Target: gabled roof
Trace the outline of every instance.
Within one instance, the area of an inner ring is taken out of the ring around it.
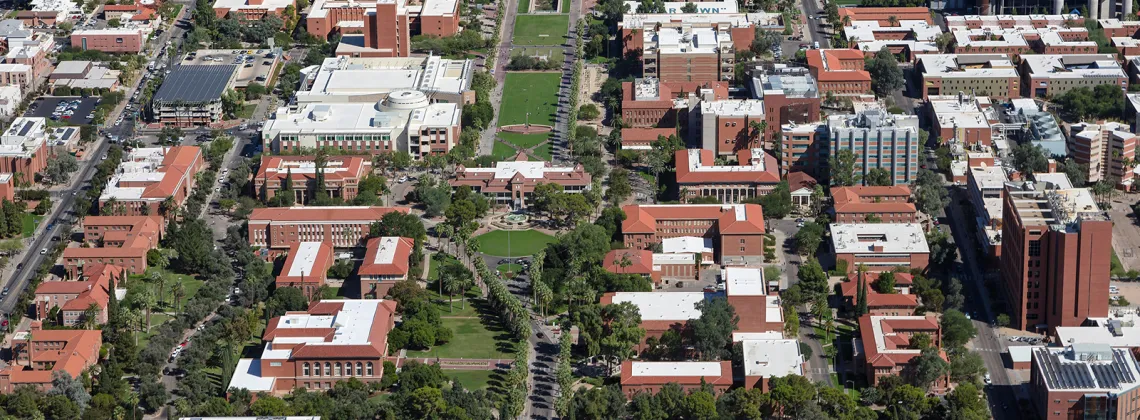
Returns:
[[[912,294],[904,294],[900,293],[886,294],[876,292],[870,285],[871,281],[869,281],[867,287],[867,306],[872,309],[881,307],[896,308],[916,308],[918,305],[917,296]],[[843,296],[853,299],[857,299],[858,286],[858,282],[852,281],[848,281],[841,284]]]
[[[411,210],[406,207],[389,207],[340,206],[336,207],[302,207],[256,208],[252,211],[249,219],[251,224],[259,222],[264,223],[317,222],[341,221],[368,222],[380,220],[386,214],[394,211],[407,214]]]
[[[653,273],[653,253],[649,250],[623,249],[617,249],[611,251],[605,255],[603,266],[608,272],[619,274],[643,274],[647,275]],[[622,267],[623,258],[628,261],[630,265]]]
[[[675,154],[676,183],[681,184],[730,183],[761,184],[776,184],[780,182],[778,164],[775,158],[759,149],[751,150],[746,149],[737,152],[739,165],[733,166],[716,166],[715,157],[711,150],[702,149],[697,150],[678,150]],[[753,155],[758,152],[760,156]]]
[[[831,189],[835,213],[913,213],[917,211],[915,204],[904,201],[897,201],[898,198],[907,198],[912,194],[908,186],[868,186],[846,187],[835,187]],[[875,202],[876,198],[893,198],[889,201]]]
[[[409,257],[414,246],[414,240],[410,238],[398,237],[371,238],[366,245],[366,253],[362,263],[358,270],[358,275],[389,275],[400,276],[407,275],[409,268]]]
[[[734,204],[730,205],[704,204],[697,205],[691,204],[676,204],[672,205],[630,205],[622,207],[626,217],[622,225],[622,232],[627,234],[632,233],[657,233],[657,220],[717,220],[717,227],[721,234],[761,233],[765,232],[763,214],[761,206],[754,204]]]
[[[788,173],[786,179],[788,182],[790,192],[795,192],[801,189],[813,190],[818,181],[804,172],[800,171]]]

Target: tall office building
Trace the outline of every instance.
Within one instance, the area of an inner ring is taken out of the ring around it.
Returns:
[[[855,170],[865,178],[873,169],[882,168],[890,173],[894,184],[909,184],[915,180],[919,165],[919,147],[918,117],[911,115],[894,115],[878,109],[871,109],[852,115],[834,115],[829,117],[827,122],[830,135],[830,145],[827,164],[829,168],[834,169],[834,162],[840,151],[849,150],[855,154]]]

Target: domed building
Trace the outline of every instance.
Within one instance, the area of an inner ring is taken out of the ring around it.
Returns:
[[[457,144],[460,131],[461,108],[455,103],[433,103],[428,94],[417,90],[403,89],[389,92],[384,98],[376,102],[338,103],[315,103],[279,108],[272,119],[267,121],[262,132],[264,148],[275,153],[308,149],[329,148],[374,154],[391,151],[407,151],[415,160],[432,153],[446,153]]]

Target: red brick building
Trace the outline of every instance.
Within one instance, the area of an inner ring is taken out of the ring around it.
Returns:
[[[680,189],[688,193],[681,197],[682,201],[699,197],[715,197],[723,203],[738,203],[749,198],[766,195],[781,181],[776,159],[759,148],[738,150],[737,154],[738,165],[715,165],[715,157],[712,151],[701,149],[678,150],[675,155],[676,181]]]
[[[1102,318],[1108,315],[1109,275],[1113,224],[1106,213],[1100,211],[1090,191],[1084,188],[1048,190],[1043,184],[1032,189],[1007,187],[1003,199],[1000,269],[1004,280],[1003,288],[1010,307],[1011,328],[1045,331],[1052,327],[1081,325],[1090,317]]]
[[[620,382],[622,393],[631,400],[638,393],[656,394],[663,386],[669,383],[677,383],[685,393],[700,390],[704,385],[711,386],[714,396],[727,391],[733,384],[732,361],[708,362],[659,362],[626,360],[622,362]]]
[[[259,359],[240,359],[226,389],[246,389],[252,392],[264,392],[283,396],[297,388],[313,391],[332,389],[337,382],[355,378],[366,383],[379,382],[384,374],[383,362],[389,351],[387,337],[393,327],[396,302],[391,300],[324,300],[310,304],[306,312],[290,312],[270,320],[263,335],[266,345]]]
[[[72,32],[70,36],[71,45],[82,50],[96,50],[108,53],[139,54],[144,47],[147,35],[141,28],[109,28],[105,29],[83,29]]]
[[[227,15],[234,14],[236,19],[256,20],[260,20],[270,14],[275,15],[284,19],[286,10],[290,6],[296,6],[295,0],[215,0],[213,7],[215,14],[217,18],[225,18]]]
[[[11,174],[19,173],[23,182],[34,182],[36,174],[42,172],[46,168],[49,151],[47,143],[47,126],[45,118],[23,117],[17,117],[0,137],[0,173]]]
[[[1113,349],[1105,344],[1091,344],[1075,343],[1062,348],[1040,347],[1032,349],[1032,362],[1029,384],[1029,394],[1039,419],[1051,420],[1100,418],[1117,419],[1130,419],[1140,417],[1140,374],[1134,352],[1126,349]]]
[[[622,207],[626,217],[622,224],[623,239],[626,248],[645,249],[667,238],[694,236],[712,239],[715,250],[716,260],[722,265],[735,265],[754,262],[763,262],[763,236],[765,229],[762,207],[754,204],[737,204],[733,205],[631,205]]]
[[[316,295],[318,289],[326,284],[328,270],[333,264],[333,247],[323,242],[300,242],[290,246],[282,269],[275,280],[275,288],[294,287],[301,289],[303,293],[311,299]]]
[[[70,247],[65,249],[62,255],[63,265],[73,279],[89,265],[108,264],[120,266],[129,274],[142,274],[147,268],[147,252],[157,247],[165,228],[161,217],[154,216],[87,216],[83,221],[85,238],[93,247]]]
[[[592,188],[592,178],[580,163],[572,167],[564,166],[560,167],[544,161],[531,161],[525,151],[521,151],[509,161],[500,161],[492,168],[468,168],[458,164],[449,182],[452,188],[463,186],[470,186],[473,192],[484,194],[493,199],[495,204],[516,208],[526,208],[530,203],[530,196],[537,185],[546,183],[559,185],[567,193],[579,193]]]
[[[100,348],[102,344],[101,330],[43,330],[39,321],[33,321],[30,331],[16,332],[11,339],[11,348],[14,359],[10,366],[0,370],[0,394],[12,394],[17,387],[30,386],[40,391],[46,391],[52,389],[52,377],[56,372],[67,373],[73,378],[79,379],[84,371],[98,362]]]
[[[410,238],[398,237],[381,237],[370,239],[366,246],[366,253],[357,273],[360,279],[360,289],[362,298],[379,298],[387,295],[389,290],[398,282],[407,279],[410,265],[410,259],[414,246],[414,240]]]
[[[252,179],[254,185],[253,190],[256,194],[261,194],[264,188],[266,200],[275,197],[284,187],[287,176],[291,181],[296,205],[303,205],[311,199],[317,190],[315,156],[275,156],[263,155],[257,172]],[[323,170],[325,189],[330,198],[339,198],[349,203],[356,197],[360,181],[372,173],[372,161],[364,156],[347,155],[345,156],[329,156]]]
[[[195,146],[175,146],[167,148],[139,148],[132,151],[126,156],[117,173],[110,179],[99,200],[100,209],[110,205],[110,213],[116,215],[157,215],[161,213],[162,203],[169,198],[173,198],[174,204],[179,207],[189,198],[197,180],[196,176],[207,164],[200,148]]]
[[[836,223],[863,223],[868,222],[867,217],[872,216],[882,223],[915,223],[917,211],[915,204],[910,202],[911,194],[910,187],[903,185],[894,186],[872,186],[832,187],[831,192]]]
[[[903,316],[912,315],[918,306],[918,296],[909,293],[910,287],[913,282],[913,276],[908,273],[894,273],[896,284],[896,293],[879,293],[873,287],[874,282],[882,273],[871,274],[866,272],[863,276],[865,281],[867,309],[869,314],[880,316]],[[849,310],[854,310],[858,303],[859,279],[859,273],[850,274],[846,282],[841,283],[841,290],[844,301],[844,306]]]
[[[651,150],[653,143],[657,141],[663,136],[668,137],[677,134],[677,128],[623,128],[621,132],[622,136],[621,141],[621,150]]]
[[[868,272],[894,271],[898,267],[923,270],[928,266],[930,249],[927,243],[924,230],[916,223],[840,223],[830,225],[832,249],[836,259],[846,261],[849,272],[855,271],[859,265],[863,265]]]
[[[339,207],[312,207],[260,208],[254,209],[250,216],[248,224],[250,245],[279,253],[300,242],[327,242],[335,248],[349,248],[362,246],[370,231],[371,223],[379,220],[386,214],[392,212],[408,213],[410,209],[401,207],[384,207],[343,206]]]
[[[665,238],[662,243],[663,253],[657,253],[644,249],[615,249],[605,255],[602,266],[608,271],[617,274],[637,274],[651,279],[654,284],[669,284],[671,280],[695,280],[699,274],[696,255],[699,254],[700,269],[713,264],[714,260],[712,240],[698,237]]]
[[[882,377],[908,375],[913,361],[920,355],[921,349],[910,347],[910,339],[920,333],[928,335],[934,348],[941,347],[941,332],[938,319],[934,315],[920,316],[882,316],[867,314],[859,318],[859,332],[861,336],[862,349],[856,349],[859,354],[855,357],[864,367],[869,385],[876,386]],[[945,378],[934,386],[936,389],[945,387]]]
[[[621,112],[623,123],[633,128],[676,127],[678,122],[686,120],[687,109],[675,102],[674,99],[687,99],[691,96],[696,97],[704,90],[710,93],[698,96],[708,100],[720,100],[728,98],[728,84],[723,82],[665,82],[655,77],[645,77],[622,83],[622,105]]]
[[[849,18],[850,22],[869,21],[875,21],[884,27],[892,24],[892,18],[898,21],[908,21],[919,20],[924,21],[928,24],[933,24],[930,14],[930,10],[926,7],[843,7],[839,9],[840,19]]]
[[[121,284],[127,275],[122,268],[114,265],[96,264],[84,267],[82,280],[72,281],[44,281],[36,288],[34,302],[37,319],[42,320],[48,317],[53,308],[59,308],[63,326],[76,327],[85,322],[84,313],[93,305],[98,308],[95,323],[99,325],[105,324],[107,320],[106,308],[109,300],[109,294],[115,292],[109,288],[113,279],[116,285]]]
[[[817,81],[820,95],[826,97],[828,93],[836,96],[865,94],[870,92],[871,75],[864,69],[864,55],[862,51],[851,49],[820,49],[807,51],[807,64],[813,76]]]
[[[306,19],[306,26],[309,33],[323,39],[335,33],[352,34],[348,38],[354,41],[338,47],[337,55],[348,55],[356,57],[409,57],[411,38],[417,35],[430,35],[444,38],[459,33],[460,14],[458,0],[426,0],[414,5],[405,0],[381,0],[374,2],[363,2],[332,0],[318,0],[311,7]]]

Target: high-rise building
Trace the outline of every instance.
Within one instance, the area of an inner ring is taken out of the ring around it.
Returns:
[[[894,115],[878,109],[871,109],[852,115],[834,115],[829,117],[827,122],[830,135],[830,149],[827,165],[834,170],[834,162],[840,151],[849,150],[855,154],[855,169],[865,180],[872,169],[878,168],[886,170],[890,174],[894,184],[909,184],[915,180],[919,167],[919,148],[918,117],[911,115]]]
[[[1011,326],[1018,329],[1044,331],[1051,327],[1080,325],[1090,317],[1106,317],[1108,310],[1108,293],[1112,232],[1112,223],[1107,214],[1100,210],[1090,191],[1085,188],[1052,189],[1044,182],[1026,182],[1019,186],[1007,185],[1004,198],[1000,264],[1004,282],[1003,288],[1011,309]]]

